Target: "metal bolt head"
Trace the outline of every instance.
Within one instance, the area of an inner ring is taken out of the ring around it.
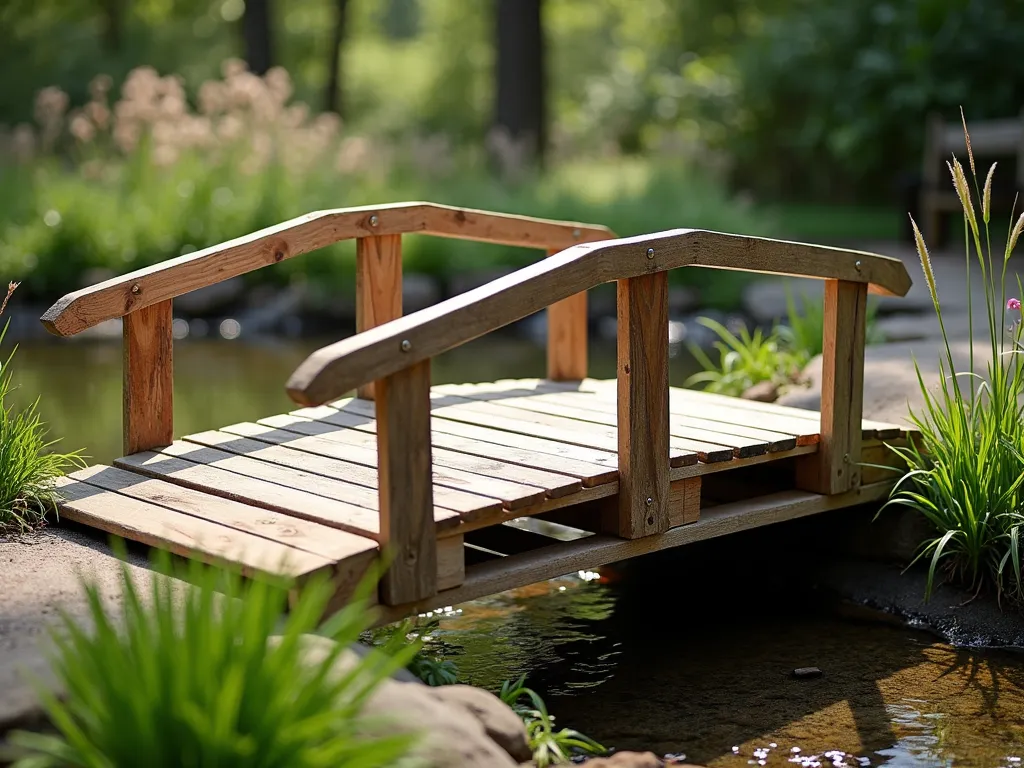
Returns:
[[[572,230],[572,235],[574,239],[579,239],[581,235],[581,231],[577,228]]]
[[[401,341],[400,348],[402,352],[409,352],[412,348],[412,343],[406,339]]]
[[[862,262],[859,260],[855,262],[855,268],[859,273],[862,269]]]
[[[139,284],[134,284],[131,289],[132,293],[137,295],[141,292],[141,288]]]
[[[848,453],[843,455],[843,459],[844,463],[850,463],[850,458]]]
[[[649,259],[653,259],[655,254],[655,252],[653,248],[649,248],[647,251],[647,258]]]
[[[647,496],[646,503],[649,507],[650,506],[653,504],[653,498],[649,496],[648,498]]]
[[[369,222],[371,227],[377,227],[379,223],[379,219],[377,215],[370,215]]]

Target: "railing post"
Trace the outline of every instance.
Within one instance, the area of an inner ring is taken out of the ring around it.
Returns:
[[[636,538],[666,531],[669,527],[669,500],[668,287],[667,271],[617,281],[618,359],[617,382],[619,489],[618,517],[611,531],[625,538]]]
[[[580,292],[548,307],[547,312],[548,335],[547,346],[547,378],[553,381],[580,381],[587,377],[588,365],[588,321],[587,292]],[[559,252],[558,250],[550,250],[547,255]]]
[[[170,444],[173,440],[173,342],[172,325],[173,319],[172,298],[126,314],[123,319],[123,452],[128,455]]]
[[[401,235],[382,235],[357,238],[356,281],[356,331],[361,332],[398,318],[402,316],[402,268]],[[374,382],[361,386],[358,390],[358,397],[374,400]]]
[[[864,363],[866,335],[866,310],[867,284],[830,279],[826,281],[823,320],[823,356],[820,439],[818,452],[801,460],[798,466],[798,484],[802,489],[824,494],[838,494],[860,485],[859,466],[861,450]]]
[[[430,363],[428,358],[377,382],[376,405],[381,547],[391,556],[390,566],[381,584],[381,601],[389,605],[397,605],[429,597],[437,592],[437,545],[433,514],[430,412]]]

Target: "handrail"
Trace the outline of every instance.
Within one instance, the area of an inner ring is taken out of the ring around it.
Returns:
[[[864,283],[872,293],[904,296],[912,283],[901,260],[858,251],[700,230],[680,229],[648,235],[577,245],[471,291],[322,348],[311,354],[294,372],[286,385],[288,393],[298,404],[311,405],[326,403],[369,381],[381,379],[536,312],[556,302],[606,282],[637,277],[686,266],[695,266]]]
[[[579,243],[615,237],[607,227],[455,207],[425,202],[412,202],[338,209],[314,212],[219,245],[156,264],[63,296],[40,319],[49,332],[68,337],[105,321],[121,317],[168,299],[348,239],[412,233],[435,235],[500,244],[556,250]]]

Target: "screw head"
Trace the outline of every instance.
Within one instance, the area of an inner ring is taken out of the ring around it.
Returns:
[[[581,235],[581,230],[577,228],[572,230],[572,235],[574,239],[579,239]]]
[[[646,503],[649,507],[650,506],[653,504],[653,498],[649,496],[648,498],[647,496]]]
[[[655,252],[653,248],[649,248],[647,251],[647,258],[649,259],[653,259],[655,254]]]
[[[377,215],[371,215],[369,219],[369,223],[371,227],[377,227],[379,223],[379,219]]]
[[[141,288],[139,284],[134,284],[131,289],[132,293],[137,295],[141,292]]]
[[[855,268],[859,273],[862,269],[862,262],[859,260],[855,262]]]
[[[844,463],[850,463],[850,458],[848,453],[843,455],[843,459]]]
[[[412,348],[412,343],[406,339],[401,341],[400,348],[402,352],[409,352]]]

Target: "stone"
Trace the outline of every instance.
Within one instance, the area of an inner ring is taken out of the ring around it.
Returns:
[[[420,734],[409,757],[425,764],[450,768],[514,768],[520,762],[488,735],[488,727],[510,731],[508,719],[498,715],[497,708],[506,706],[493,695],[481,690],[479,695],[461,693],[449,694],[449,699],[460,699],[459,704],[445,698],[445,694],[437,695],[441,689],[386,678],[368,697],[363,712],[367,720],[367,732],[372,732]],[[311,664],[316,664],[331,651],[334,642],[324,637],[308,635],[302,638],[304,659]],[[358,663],[360,654],[348,649],[337,660],[333,674],[341,675]],[[502,737],[515,744],[516,738],[507,732]],[[486,712],[487,726],[477,714]],[[523,742],[527,736],[520,720]],[[494,701],[484,704],[483,699],[488,697]],[[509,714],[518,719],[509,709]]]
[[[791,677],[798,679],[813,679],[821,677],[823,673],[818,667],[802,667],[794,669],[791,673]]]
[[[430,275],[419,273],[408,273],[403,275],[402,293],[403,313],[408,314],[423,309],[439,302],[442,297],[441,287],[436,279]]]
[[[485,690],[465,685],[448,685],[431,689],[432,695],[444,702],[465,709],[480,721],[489,737],[505,750],[514,759],[524,762],[533,759],[521,718],[499,699]]]
[[[752,386],[742,393],[742,398],[749,400],[768,403],[775,402],[778,396],[778,386],[775,382],[769,381],[763,381]]]
[[[651,752],[618,752],[607,757],[592,758],[584,763],[589,768],[661,768],[664,764],[661,758]]]

